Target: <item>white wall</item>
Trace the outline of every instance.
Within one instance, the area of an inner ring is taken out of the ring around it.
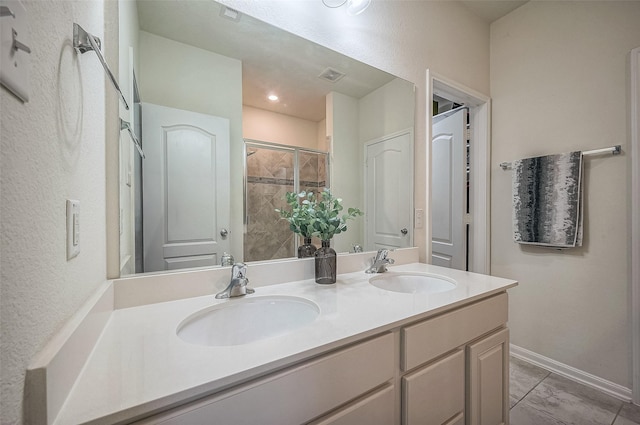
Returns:
[[[407,129],[413,128],[415,118],[414,85],[407,81],[397,78],[359,100],[359,137],[361,144]]]
[[[318,121],[317,130],[317,134],[316,134],[318,150],[327,152],[330,150],[330,146],[328,144],[327,139],[326,122],[326,118],[319,122]]]
[[[316,0],[220,0],[224,4],[313,41],[412,82],[416,83],[415,164],[415,208],[422,208],[426,210],[426,146],[425,139],[427,108],[425,89],[425,72],[428,68],[439,74],[482,93],[489,93],[489,26],[460,3],[437,1],[373,1],[365,12],[356,16],[348,16],[343,9],[329,9]],[[420,261],[426,261],[426,231],[416,232],[415,245],[420,247]]]
[[[319,150],[324,146],[318,147],[318,131],[319,123],[303,119],[244,105],[242,118],[243,138],[249,139]]]
[[[140,69],[139,88],[142,101],[160,105],[223,117],[230,119],[231,150],[231,170],[242,170],[244,166],[242,124],[242,73],[240,61],[149,33],[140,30]],[[231,198],[231,254],[238,258],[242,258],[243,248],[243,188],[242,173],[231,172],[230,188]]]
[[[349,96],[335,92],[331,92],[326,96],[327,112],[327,133],[331,138],[331,175],[330,182],[332,194],[342,199],[345,210],[349,208],[358,208],[364,212],[362,187],[363,187],[362,147],[358,142],[358,100]],[[358,217],[347,222],[347,232],[334,236],[331,246],[338,252],[348,252],[355,244],[364,245],[363,228],[363,217]]]
[[[628,151],[627,120],[627,55],[632,48],[640,46],[640,2],[530,2],[491,25],[491,95],[493,100],[492,121],[492,274],[520,280],[520,286],[510,292],[510,314],[511,340],[514,344],[626,387],[630,387],[628,239],[628,200],[627,158],[607,156],[586,158],[585,175],[585,238],[583,247],[564,251],[519,246],[512,242],[510,173],[497,167],[500,162],[530,156],[591,149],[621,144],[623,151]]]
[[[112,90],[111,86],[105,87],[105,75],[95,53],[76,55],[71,44],[74,21],[103,40],[103,50],[117,49],[117,41],[104,37],[105,5],[102,1],[22,1],[28,12],[32,67],[30,75],[30,101],[24,104],[0,86],[0,119],[1,251],[0,349],[1,375],[1,424],[21,424],[25,372],[30,360],[106,277],[105,227],[105,90]],[[66,261],[65,199],[80,200],[80,231],[81,251],[78,257]]]

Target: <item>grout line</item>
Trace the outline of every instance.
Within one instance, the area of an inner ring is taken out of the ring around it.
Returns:
[[[616,421],[619,416],[621,411],[624,406],[624,403],[622,403],[619,408],[613,420],[613,421],[610,425],[616,424],[615,423]]]
[[[550,371],[546,371],[549,372],[533,387],[526,393],[518,403],[523,400],[534,390],[548,377],[552,374],[551,373]]]
[[[511,410],[514,408],[532,392],[538,386],[553,372],[548,371],[545,369],[543,369],[547,371],[547,374],[535,385],[523,396],[509,409]]]

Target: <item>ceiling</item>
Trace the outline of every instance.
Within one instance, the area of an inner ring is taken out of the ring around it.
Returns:
[[[211,1],[137,1],[140,29],[170,39],[242,61],[242,104],[318,122],[326,116],[326,94],[334,91],[359,99],[396,78],[392,75],[246,15],[242,14],[239,20],[235,21],[222,17],[221,5]],[[329,67],[346,75],[335,83],[318,78]],[[281,99],[276,103],[268,102],[267,95],[274,91]]]
[[[243,85],[243,104],[317,122],[325,118],[325,95],[333,90],[359,99],[394,79],[394,76],[330,50],[243,14],[238,22],[221,17],[221,5],[212,1],[138,1],[139,24],[142,30],[242,61]],[[489,24],[524,4],[527,1],[499,0],[495,1],[475,0],[462,0],[462,4]],[[331,83],[317,77],[329,67],[347,75],[337,82]],[[267,95],[274,91],[281,99],[275,103],[267,101]]]
[[[527,0],[521,0],[517,1],[511,0],[495,0],[491,1],[481,0],[464,0],[460,2],[475,14],[487,22],[490,23],[506,15],[529,1]]]

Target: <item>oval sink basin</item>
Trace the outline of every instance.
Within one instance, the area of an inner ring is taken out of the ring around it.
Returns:
[[[265,296],[263,297],[245,298],[237,300],[233,300],[201,310],[187,317],[177,328],[177,335],[183,340],[189,343],[208,346],[228,346],[245,344],[272,337],[286,334],[311,323],[318,317],[320,310],[316,304],[303,298],[283,296]]]
[[[455,280],[443,276],[426,273],[406,272],[387,272],[369,279],[369,283],[381,289],[395,292],[417,294],[431,294],[443,292],[455,289],[457,284]]]

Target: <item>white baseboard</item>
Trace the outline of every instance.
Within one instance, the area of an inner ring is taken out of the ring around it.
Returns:
[[[550,371],[557,374],[595,389],[629,403],[632,399],[632,393],[631,389],[596,376],[541,355],[510,343],[510,351],[512,356]]]

